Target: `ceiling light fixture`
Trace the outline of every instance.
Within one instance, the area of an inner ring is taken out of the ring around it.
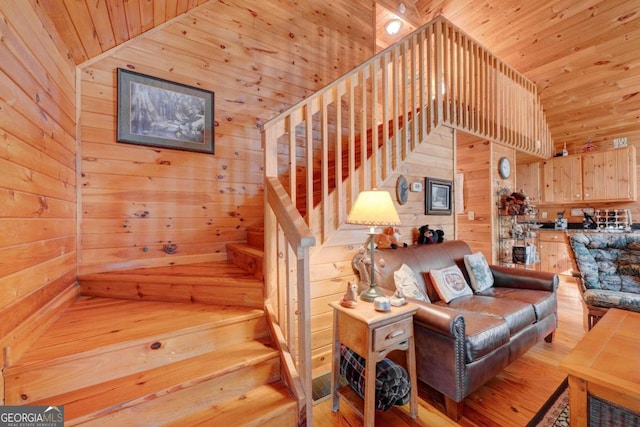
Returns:
[[[385,27],[386,31],[389,35],[393,35],[397,34],[400,30],[402,26],[402,21],[396,18],[391,20],[387,23]]]

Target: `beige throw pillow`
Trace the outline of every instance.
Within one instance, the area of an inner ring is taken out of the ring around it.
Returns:
[[[401,291],[405,297],[412,298],[426,302],[430,302],[425,292],[418,283],[415,274],[411,268],[405,264],[403,264],[398,270],[394,272],[394,280],[396,289]]]
[[[443,301],[447,303],[456,298],[466,295],[471,295],[474,293],[467,283],[462,272],[457,265],[452,266],[437,270],[430,270],[429,274],[430,274],[432,282],[438,294]]]
[[[491,288],[495,282],[489,266],[483,253],[481,252],[477,252],[473,254],[464,255],[464,262],[471,282],[470,285],[476,293]]]

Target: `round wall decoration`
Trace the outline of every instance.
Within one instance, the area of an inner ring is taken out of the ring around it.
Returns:
[[[400,205],[404,205],[408,199],[409,188],[408,183],[406,179],[403,175],[400,175],[396,182],[396,193],[397,199]]]
[[[506,157],[501,157],[499,161],[499,173],[502,179],[506,179],[509,178],[511,171],[511,167],[509,159]]]

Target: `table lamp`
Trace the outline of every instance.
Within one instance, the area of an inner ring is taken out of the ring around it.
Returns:
[[[365,225],[370,227],[369,234],[371,270],[370,273],[370,288],[360,294],[360,298],[365,301],[371,302],[377,297],[386,296],[382,291],[376,288],[374,277],[374,253],[375,247],[374,242],[374,238],[376,234],[375,226],[396,226],[401,224],[400,219],[389,192],[374,190],[360,192],[347,218],[346,223],[350,224]]]

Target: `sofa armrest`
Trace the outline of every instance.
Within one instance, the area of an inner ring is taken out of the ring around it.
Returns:
[[[551,292],[555,291],[558,287],[559,281],[558,275],[554,273],[548,272],[521,269],[510,267],[491,265],[490,268],[494,278],[494,286],[499,287],[539,290],[545,290]]]
[[[452,338],[456,338],[456,329],[458,322],[464,322],[464,318],[460,312],[456,310],[424,302],[417,300],[411,299],[411,303],[418,305],[418,310],[414,315],[414,321],[426,328],[445,336]]]

